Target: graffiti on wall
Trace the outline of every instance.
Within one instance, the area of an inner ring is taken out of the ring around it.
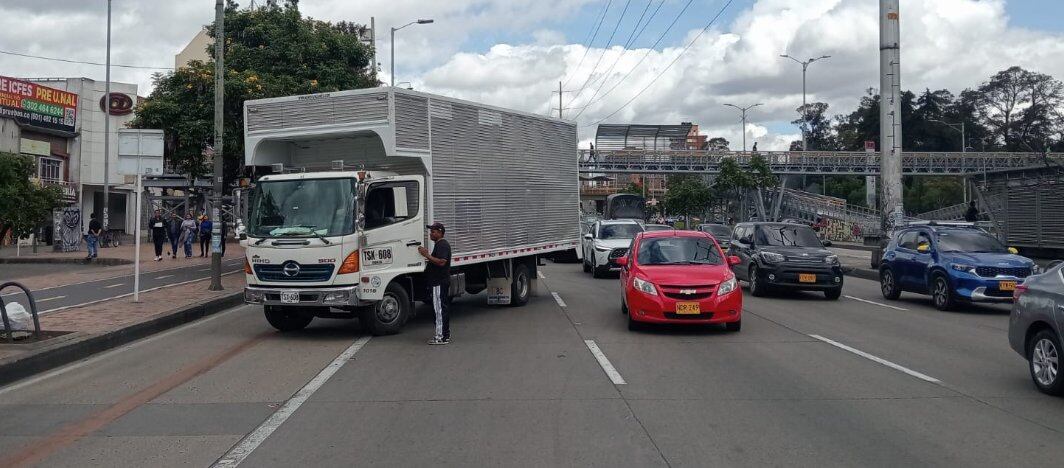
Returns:
[[[822,238],[836,242],[862,242],[864,233],[860,224],[855,222],[827,217],[825,217],[820,230]]]
[[[53,224],[54,228],[53,243],[53,248],[55,251],[66,252],[78,251],[82,240],[81,223],[81,209],[73,207],[58,209],[53,212]]]

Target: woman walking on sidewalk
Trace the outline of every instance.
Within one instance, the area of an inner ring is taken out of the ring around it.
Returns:
[[[191,212],[188,212],[185,219],[181,224],[181,240],[184,247],[185,258],[192,258],[192,244],[197,235],[197,224]]]
[[[211,238],[211,234],[213,226],[212,222],[206,214],[204,214],[200,217],[199,230],[200,257],[207,257],[209,253],[209,249]]]

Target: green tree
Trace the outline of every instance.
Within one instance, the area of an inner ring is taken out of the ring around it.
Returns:
[[[804,116],[792,121],[806,136],[807,150],[816,150],[831,151],[837,149],[837,144],[831,119],[827,116],[828,104],[821,102],[815,102],[800,106],[796,110],[799,114]],[[797,143],[797,149],[802,148],[800,139]],[[792,143],[792,150],[796,150],[794,143]]]
[[[686,219],[685,224],[690,228],[690,214],[695,213],[701,213],[711,201],[711,191],[699,177],[690,175],[678,175],[670,177],[667,183],[664,201],[666,210],[670,213],[684,215]]]
[[[372,54],[357,38],[363,26],[345,22],[333,23],[302,17],[296,0],[288,0],[282,5],[272,1],[259,8],[241,10],[236,2],[229,1],[226,9],[224,130],[225,177],[230,180],[239,174],[244,156],[243,145],[243,102],[250,99],[364,88],[377,85],[366,69]],[[173,169],[199,176],[208,172],[202,151],[213,142],[214,63],[213,47],[209,47],[210,62],[194,61],[187,67],[154,76],[155,90],[138,108],[132,126],[136,128],[160,128],[166,132],[166,151],[169,163]],[[208,27],[208,32],[213,38],[213,28]]]
[[[986,82],[979,86],[976,104],[979,115],[986,125],[993,130],[995,140],[1008,151],[1025,151],[1040,150],[1052,144],[1051,137],[1058,134],[1061,121],[1059,110],[1064,102],[1064,84],[1049,75],[1026,70],[1016,65],[997,73]]]
[[[0,239],[4,238],[9,231],[17,238],[26,237],[51,216],[52,211],[61,206],[62,191],[57,187],[42,187],[29,178],[34,174],[35,165],[33,157],[0,152]]]

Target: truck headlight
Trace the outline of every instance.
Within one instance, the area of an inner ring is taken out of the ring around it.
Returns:
[[[951,269],[958,271],[968,272],[974,274],[975,272],[975,267],[967,264],[951,263]]]
[[[335,291],[333,292],[326,293],[322,301],[323,303],[328,304],[348,304],[350,296],[350,292],[346,291]]]
[[[723,296],[728,294],[732,292],[736,289],[737,282],[734,276],[721,283],[717,291],[718,296]]]
[[[761,252],[761,257],[765,262],[770,263],[779,263],[784,262],[785,258],[782,254],[771,252]]]
[[[655,286],[651,282],[643,280],[637,277],[633,277],[632,285],[636,289],[649,295],[657,296],[657,292]]]

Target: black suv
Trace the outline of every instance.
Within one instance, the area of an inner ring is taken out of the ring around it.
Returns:
[[[762,296],[771,289],[806,290],[823,291],[827,299],[835,300],[841,296],[843,284],[843,273],[837,256],[825,249],[831,242],[820,240],[815,232],[808,226],[789,223],[752,222],[735,225],[728,254],[740,257],[740,262],[731,267],[737,278],[748,281],[750,293],[754,296]]]

